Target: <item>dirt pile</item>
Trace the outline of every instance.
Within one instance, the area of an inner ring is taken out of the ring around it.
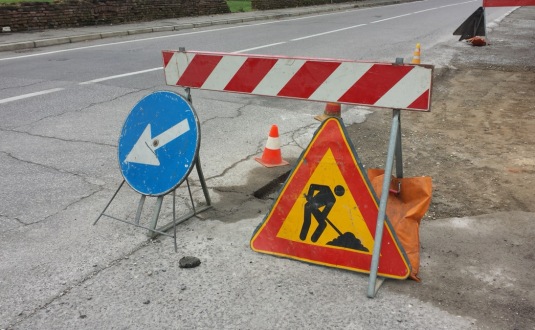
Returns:
[[[432,111],[428,113],[402,112],[403,151],[405,176],[432,176],[434,189],[432,204],[426,218],[431,219],[468,216],[511,210],[535,212],[535,206],[532,202],[532,193],[535,182],[535,99],[535,72],[525,71],[507,71],[464,68],[445,72],[435,83]],[[365,123],[352,126],[349,130],[359,155],[368,167],[383,167],[386,154],[391,115],[391,111],[375,111]]]

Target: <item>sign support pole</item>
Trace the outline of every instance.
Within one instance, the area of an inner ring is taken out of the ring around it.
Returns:
[[[141,216],[142,211],[146,197],[146,195],[141,195],[136,214],[135,222],[138,226],[139,225],[139,221]]]
[[[200,167],[200,162],[198,158],[195,162],[199,179],[206,202],[206,204],[200,207],[195,205],[189,184],[187,181],[189,196],[193,211],[177,219],[176,216],[176,189],[172,190],[173,204],[173,221],[159,228],[156,228],[163,201],[164,195],[158,196],[155,204],[151,222],[148,227],[139,224],[144,203],[146,199],[147,195],[141,195],[138,205],[134,222],[118,218],[106,213],[107,210],[125,183],[125,180],[123,180],[103,210],[93,224],[96,225],[102,216],[104,216],[141,228],[149,230],[148,235],[150,238],[154,238],[160,235],[168,236],[174,238],[175,252],[177,251],[176,234],[176,225],[187,220],[212,207],[209,194],[202,170]],[[173,235],[168,234],[165,232],[173,227],[174,231]]]
[[[150,237],[154,237],[156,236],[155,234],[152,230],[157,229],[156,228],[156,227],[160,212],[163,201],[163,196],[158,196],[156,202],[153,213],[153,216],[150,228],[152,229],[150,232],[149,230],[149,235]]]
[[[186,164],[190,169],[184,175],[179,183],[178,181],[172,190],[162,190],[159,195],[151,193],[147,186],[138,186],[136,188],[128,181],[129,185],[137,192],[141,195],[138,204],[134,220],[132,221],[121,219],[106,213],[109,207],[114,200],[126,181],[125,177],[103,210],[93,224],[95,226],[102,216],[104,216],[141,228],[148,230],[147,234],[150,238],[154,238],[160,235],[168,236],[174,238],[174,244],[175,252],[177,252],[176,231],[176,225],[189,219],[208,209],[212,206],[206,182],[202,171],[198,149],[198,143],[200,136],[199,134],[195,140],[197,144],[194,148],[192,154],[191,163]],[[158,142],[167,140],[169,134],[177,134],[175,130],[183,130],[180,134],[174,137],[175,138],[192,130],[195,126],[187,122],[189,121],[187,116],[174,127],[160,134],[156,137],[152,137],[150,124],[146,126],[148,130],[150,138],[155,139],[152,142],[154,147],[158,147]],[[177,219],[176,214],[176,190],[183,182],[185,179],[187,186],[189,199],[191,204],[190,212]],[[205,200],[205,203],[196,206],[189,182],[189,178],[191,165],[196,167],[198,176]],[[164,197],[172,192],[172,221],[158,228],[157,226],[162,206]],[[148,225],[140,225],[140,221],[147,196],[152,197],[156,197],[156,200],[151,218]],[[138,150],[130,160],[126,154],[125,161],[134,161],[138,163],[161,166],[156,156],[156,164],[151,163],[152,159],[147,160],[146,158],[137,159],[136,157],[140,157]],[[147,97],[152,97],[151,102],[157,102],[167,98],[158,96],[167,92],[156,92]],[[190,103],[193,101],[188,87],[186,90],[186,100]],[[190,110],[193,114],[193,120],[199,124],[192,107],[187,106],[185,110]],[[132,154],[136,146],[143,137],[143,134],[138,140],[130,152]],[[173,235],[165,233],[173,227]],[[138,103],[131,113],[141,107]],[[136,125],[129,123],[128,118],[126,123],[130,124],[129,128]],[[172,103],[170,105],[172,109],[176,104]],[[166,166],[175,166],[174,162]],[[136,173],[138,176],[145,173]],[[178,95],[179,97],[184,98],[184,96]],[[165,133],[170,130],[172,133]],[[123,134],[121,138],[125,139]],[[150,150],[155,154],[154,150]],[[162,188],[157,186],[155,188]]]
[[[370,270],[368,290],[367,295],[370,298],[374,298],[384,279],[377,280],[378,267],[386,212],[386,207],[389,194],[390,182],[394,160],[394,154],[400,157],[396,157],[397,168],[397,173],[402,173],[401,146],[401,142],[400,125],[400,109],[394,109],[393,114],[389,144],[385,166],[385,170],[379,209],[375,234],[375,239]]]
[[[403,178],[403,163],[402,158],[401,129],[401,113],[399,113],[398,120],[398,130],[395,155],[396,163],[396,177],[399,178]],[[400,110],[394,110],[393,116],[396,111],[400,112],[398,111]]]
[[[93,224],[94,225],[98,224],[97,223],[104,214],[105,216],[105,213],[108,208],[120,190],[125,182],[124,178],[121,183],[109,201],[103,210]],[[138,209],[139,211],[139,208]]]
[[[373,298],[386,279],[382,278],[377,279],[378,267],[383,235],[384,225],[386,214],[386,210],[389,194],[392,171],[395,155],[396,167],[396,175],[399,179],[403,177],[402,147],[401,140],[402,136],[401,131],[401,113],[400,109],[393,109],[390,139],[387,154],[387,159],[385,165],[385,170],[378,215],[375,236],[375,240],[372,257],[372,261],[370,269],[369,282],[367,294],[368,298]],[[399,65],[403,64],[403,58],[396,58],[395,64]]]

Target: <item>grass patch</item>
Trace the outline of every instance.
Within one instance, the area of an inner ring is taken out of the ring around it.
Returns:
[[[228,5],[231,12],[250,12],[252,9],[250,0],[227,0],[227,5]]]

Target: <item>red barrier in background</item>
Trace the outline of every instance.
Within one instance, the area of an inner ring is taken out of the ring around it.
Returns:
[[[483,7],[495,7],[514,6],[535,6],[535,0],[483,0]]]

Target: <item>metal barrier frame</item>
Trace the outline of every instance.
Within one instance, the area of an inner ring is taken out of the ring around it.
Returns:
[[[138,203],[136,214],[134,222],[129,221],[125,219],[121,219],[106,213],[107,210],[125,183],[124,178],[123,180],[105,207],[93,224],[95,226],[103,216],[131,225],[148,230],[148,235],[151,239],[161,235],[172,237],[174,241],[174,249],[177,253],[176,230],[176,226],[185,221],[212,207],[210,196],[202,170],[201,166],[199,152],[197,154],[194,162],[205,199],[206,205],[196,207],[193,198],[189,181],[189,176],[191,173],[186,176],[185,180],[187,185],[190,203],[193,211],[177,219],[176,216],[176,191],[182,183],[170,192],[164,195],[156,197],[156,203],[152,215],[152,219],[149,227],[140,225],[140,221],[141,215],[146,198],[148,195],[142,194]],[[172,221],[158,228],[157,225],[164,197],[172,193],[173,213],[173,217]],[[192,104],[190,89],[185,88],[186,98]],[[165,233],[171,228],[173,228],[173,235]]]

